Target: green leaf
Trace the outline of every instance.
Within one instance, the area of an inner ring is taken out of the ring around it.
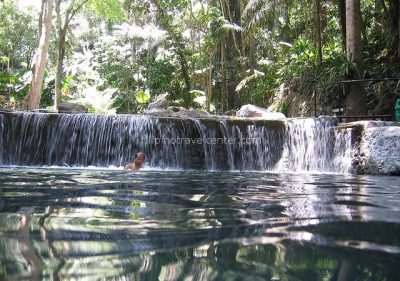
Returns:
[[[126,19],[126,16],[121,4],[120,4],[118,0],[91,0],[90,2],[89,0],[87,7],[88,9],[93,11],[98,15],[107,19],[113,22],[121,22]]]
[[[139,90],[138,92],[137,90],[135,97],[136,101],[140,104],[144,104],[148,102],[150,97],[149,96],[145,91],[141,90]]]
[[[0,56],[0,63],[5,63],[9,61],[11,60],[7,57],[5,56]]]

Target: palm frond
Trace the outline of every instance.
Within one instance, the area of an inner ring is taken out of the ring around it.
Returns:
[[[247,22],[246,27],[246,31],[248,31],[259,25],[269,17],[272,10],[273,5],[271,4],[269,4],[264,6],[259,10],[255,12],[252,18]]]
[[[244,31],[243,27],[240,26],[234,23],[231,23],[227,22],[222,25],[223,30],[230,31],[234,30],[232,31],[242,32]]]
[[[245,88],[250,81],[257,79],[257,78],[265,75],[265,73],[255,70],[254,69],[254,74],[251,75],[246,77],[241,81],[240,82],[237,86],[235,90],[237,92],[241,91],[244,87]]]
[[[255,12],[265,1],[266,0],[249,0],[249,1],[246,6],[244,10],[243,11],[243,18],[245,18],[249,17],[250,14]]]

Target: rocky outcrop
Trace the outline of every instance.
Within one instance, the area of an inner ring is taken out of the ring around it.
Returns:
[[[182,107],[172,106],[167,107],[169,108],[155,107],[151,107],[143,113],[146,115],[161,117],[196,118],[210,118],[214,119],[225,118],[237,119],[246,118],[251,118],[261,120],[281,120],[286,118],[284,114],[279,112],[271,112],[264,108],[259,107],[254,105],[249,104],[241,107],[241,109],[236,112],[236,116],[218,116],[210,114],[204,110],[190,109],[186,109]]]
[[[161,117],[166,117],[191,118],[204,118],[211,117],[212,115],[205,111],[201,110],[190,109],[186,109],[182,107],[172,106],[169,107],[165,109],[161,108],[155,108],[147,110],[143,113],[146,115]]]
[[[247,104],[248,105],[244,105],[237,111],[236,115],[237,117],[241,117],[260,118],[270,120],[277,120],[286,118],[284,114],[280,112],[271,112],[267,109],[256,106],[255,105]]]
[[[350,127],[357,128],[356,132],[358,132],[357,142],[355,143],[353,159],[353,172],[357,174],[388,175],[400,175],[400,123],[396,122],[363,121],[346,124]]]
[[[148,110],[163,110],[167,109],[168,105],[168,101],[167,98],[168,94],[164,94],[162,95],[161,95],[153,102],[148,105]]]
[[[391,126],[389,127],[375,127],[366,129],[360,148],[361,161],[360,164],[362,165],[361,170],[363,173],[370,174],[400,175],[400,126]]]
[[[85,106],[80,104],[74,103],[61,103],[59,106],[58,112],[61,113],[86,113],[88,112],[88,108]]]

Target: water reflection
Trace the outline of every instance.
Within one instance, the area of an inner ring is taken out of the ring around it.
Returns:
[[[135,280],[400,280],[397,268],[400,260],[400,214],[399,179],[390,177],[357,177],[338,175],[314,175],[238,173],[170,172],[149,171],[136,173],[116,171],[37,169],[0,169],[0,279],[48,279],[52,280],[67,279],[92,280],[114,278]]]

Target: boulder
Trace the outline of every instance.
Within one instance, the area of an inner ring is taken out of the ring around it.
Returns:
[[[85,106],[80,104],[74,103],[61,103],[59,106],[58,112],[61,113],[86,113],[88,112],[88,108]]]
[[[212,116],[212,115],[205,111],[201,110],[190,109],[186,109],[182,107],[172,106],[169,107],[165,109],[154,108],[149,110],[146,110],[143,114],[148,115],[160,117],[171,117],[190,118],[203,118]]]
[[[244,105],[237,111],[236,116],[239,117],[261,118],[263,119],[274,120],[282,119],[286,118],[284,114],[280,112],[271,112],[264,108],[249,104],[245,105]]]
[[[389,175],[400,175],[400,126],[386,126],[384,127],[374,127],[366,128],[364,132],[362,141],[360,145],[360,163],[359,163],[362,173],[370,174]]]
[[[389,175],[400,175],[400,122],[382,121],[356,121],[358,122],[343,123],[338,126],[339,129],[351,129],[352,163],[350,171],[356,174]]]
[[[148,109],[150,110],[159,109],[167,109],[168,105],[168,103],[167,98],[168,94],[164,94],[159,96],[158,97],[154,102],[153,102],[148,105]]]

